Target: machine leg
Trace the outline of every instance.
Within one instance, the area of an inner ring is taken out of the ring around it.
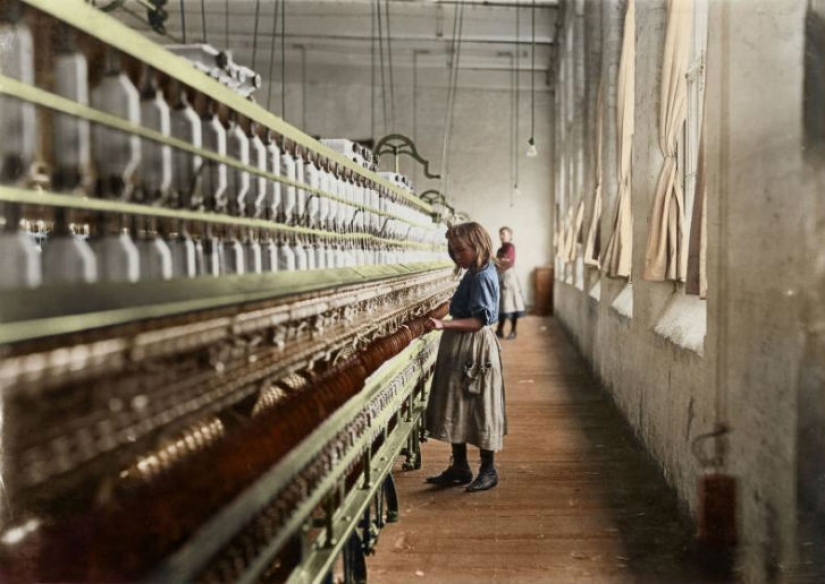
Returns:
[[[419,442],[422,443],[427,441],[429,435],[427,430],[426,425],[425,417],[423,416],[419,419],[418,424]]]
[[[384,490],[383,486],[378,490],[375,499],[374,497],[375,511],[375,518],[374,522],[377,529],[380,530],[385,526],[385,516],[384,511],[385,507],[384,494]]]
[[[366,584],[367,578],[367,570],[365,557],[361,540],[356,532],[353,532],[343,550],[344,578],[344,584]]]
[[[363,462],[364,466],[364,488],[367,489],[371,487],[372,483],[371,469],[372,461],[371,450],[369,446],[365,449]]]
[[[423,442],[422,435],[423,427],[423,423],[416,425],[412,438],[414,450],[416,455],[414,463],[414,470],[420,470],[422,465],[421,443]]]
[[[390,472],[387,476],[382,487],[387,506],[386,513],[386,523],[392,523],[399,521],[399,508],[397,491],[392,474]]]
[[[378,519],[380,515],[376,514],[373,517],[372,508],[372,503],[366,509],[359,525],[362,535],[361,541],[364,555],[369,555],[373,553],[377,542],[380,531],[380,527],[378,524]]]
[[[421,468],[420,434],[419,426],[416,424],[413,428],[407,440],[407,445],[403,452],[405,456],[405,461],[401,467],[405,470],[417,470]]]
[[[330,547],[334,546],[336,542],[334,525],[335,505],[335,498],[333,493],[329,493],[324,503],[325,510],[324,521],[324,528],[326,532],[326,546]]]

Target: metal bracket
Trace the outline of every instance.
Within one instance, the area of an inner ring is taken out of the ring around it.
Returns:
[[[440,203],[446,206],[449,206],[443,193],[435,189],[430,189],[421,193],[419,197],[423,200],[428,202],[432,204],[436,203]]]
[[[168,18],[169,14],[163,7],[167,2],[169,0],[148,0],[152,6],[151,8],[147,7],[147,21],[151,28],[157,33],[162,35],[166,34],[165,22]]]
[[[97,6],[96,3],[93,3],[98,9],[104,12],[111,12],[115,10],[125,3],[126,0],[112,0],[110,3],[104,6]]]
[[[436,189],[429,189],[420,194],[420,198],[432,205],[435,204],[441,204],[449,210],[451,216],[466,215],[462,213],[457,214],[455,208],[448,203],[445,195]]]
[[[429,172],[429,161],[421,157],[416,148],[412,140],[407,136],[400,134],[389,134],[378,141],[374,150],[374,154],[379,157],[383,154],[393,154],[395,163],[395,172],[399,172],[398,157],[401,153],[408,155],[418,162],[424,167],[423,171],[426,177],[433,179],[441,179],[440,175]]]

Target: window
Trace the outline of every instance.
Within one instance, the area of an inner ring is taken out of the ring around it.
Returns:
[[[686,75],[687,103],[686,121],[680,151],[679,165],[682,170],[682,180],[684,196],[685,222],[685,233],[691,233],[691,228],[698,162],[699,145],[704,102],[707,36],[708,0],[694,0],[694,11],[692,33],[691,54]]]
[[[688,244],[691,251],[701,248],[703,236],[699,229],[693,229],[695,221],[703,221],[698,213],[694,218],[694,201],[700,165],[700,145],[702,129],[705,83],[708,11],[708,0],[694,0],[694,8],[690,56],[686,72],[686,94],[687,106],[685,123],[678,150],[678,164],[680,169],[683,189],[685,222],[684,231],[691,239]],[[678,290],[688,292],[673,294],[654,326],[654,331],[678,347],[703,355],[707,326],[707,305],[702,296],[704,288],[701,264],[703,260],[689,256],[686,285],[678,285]]]

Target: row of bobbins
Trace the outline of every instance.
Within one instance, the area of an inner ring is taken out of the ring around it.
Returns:
[[[0,96],[0,118],[5,138],[0,147],[0,181],[7,185],[39,186],[55,192],[240,218],[265,220],[262,229],[216,225],[207,220],[199,224],[136,215],[81,211],[69,205],[46,211],[38,207],[9,203],[1,205],[5,223],[0,250],[0,288],[22,288],[54,283],[116,281],[327,268],[440,259],[440,254],[427,246],[443,241],[429,217],[391,190],[279,135],[170,77],[75,30],[11,0],[0,7],[0,37],[6,49],[4,75],[178,141],[197,149],[196,153],[62,111],[54,111],[8,95]],[[282,183],[197,154],[203,150],[289,181]],[[345,243],[354,234],[380,237]],[[310,233],[277,229],[282,226],[307,228]]]

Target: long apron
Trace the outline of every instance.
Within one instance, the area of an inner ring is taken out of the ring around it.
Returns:
[[[524,315],[525,307],[520,285],[514,269],[511,268],[499,273],[501,301],[500,302],[499,319],[515,316],[519,317]]]
[[[499,344],[491,327],[485,327],[476,332],[443,331],[436,362],[432,386],[426,413],[426,424],[431,437],[450,443],[467,443],[482,449],[496,451],[503,449],[503,437],[507,432],[504,389]]]

